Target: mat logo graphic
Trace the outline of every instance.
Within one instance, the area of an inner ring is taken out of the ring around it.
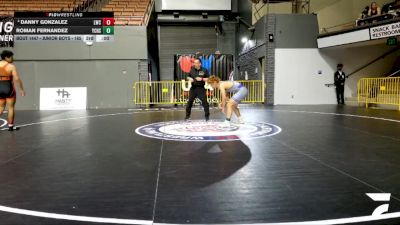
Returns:
[[[389,202],[391,194],[389,193],[367,193],[365,194],[373,200],[373,201],[382,202]],[[372,216],[378,216],[383,214],[387,212],[388,212],[389,208],[389,204],[383,204],[376,208],[372,214]]]
[[[0,128],[6,126],[7,125],[7,121],[3,119],[0,118]]]
[[[155,123],[142,126],[136,129],[135,132],[139,135],[151,138],[178,141],[224,141],[243,140],[266,137],[275,135],[281,132],[281,128],[273,124],[258,122],[248,122],[244,124],[233,124],[229,127],[223,127],[223,121],[217,121],[215,120],[207,122],[198,120],[186,122],[182,121],[172,121]]]

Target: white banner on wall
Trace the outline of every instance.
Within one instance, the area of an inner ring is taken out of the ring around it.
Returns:
[[[40,110],[69,110],[86,109],[87,101],[87,87],[58,87],[56,88],[40,88]]]
[[[231,0],[161,0],[162,2],[162,10],[199,10],[203,11],[210,10],[231,10]]]
[[[370,34],[369,29],[362,29],[364,30],[359,30],[346,33],[342,34],[329,36],[317,39],[318,47],[319,48],[323,48],[335,46],[348,44],[360,42],[365,41],[369,41],[370,39]]]
[[[400,22],[399,22],[391,24],[385,25],[384,25],[376,27],[370,28],[370,35],[372,40],[375,39],[385,38],[387,37],[400,36]]]

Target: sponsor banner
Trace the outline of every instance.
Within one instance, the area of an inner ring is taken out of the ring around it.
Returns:
[[[86,109],[87,101],[87,87],[58,87],[56,88],[40,88],[40,110],[71,110]]]

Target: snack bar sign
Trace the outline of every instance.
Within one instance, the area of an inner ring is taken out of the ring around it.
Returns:
[[[400,22],[396,22],[398,23],[389,24],[376,27],[370,28],[370,32],[371,40],[389,37],[399,36],[400,34]]]

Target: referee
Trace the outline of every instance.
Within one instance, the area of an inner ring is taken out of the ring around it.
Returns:
[[[194,65],[188,75],[187,79],[191,82],[192,82],[192,86],[189,93],[189,98],[188,103],[186,109],[186,115],[185,120],[189,120],[190,119],[191,111],[193,104],[194,101],[196,97],[200,99],[204,109],[206,122],[207,121],[209,120],[209,105],[206,96],[206,91],[204,87],[206,81],[209,76],[208,70],[202,67],[201,68],[201,63],[199,59],[195,59],[194,61]]]

